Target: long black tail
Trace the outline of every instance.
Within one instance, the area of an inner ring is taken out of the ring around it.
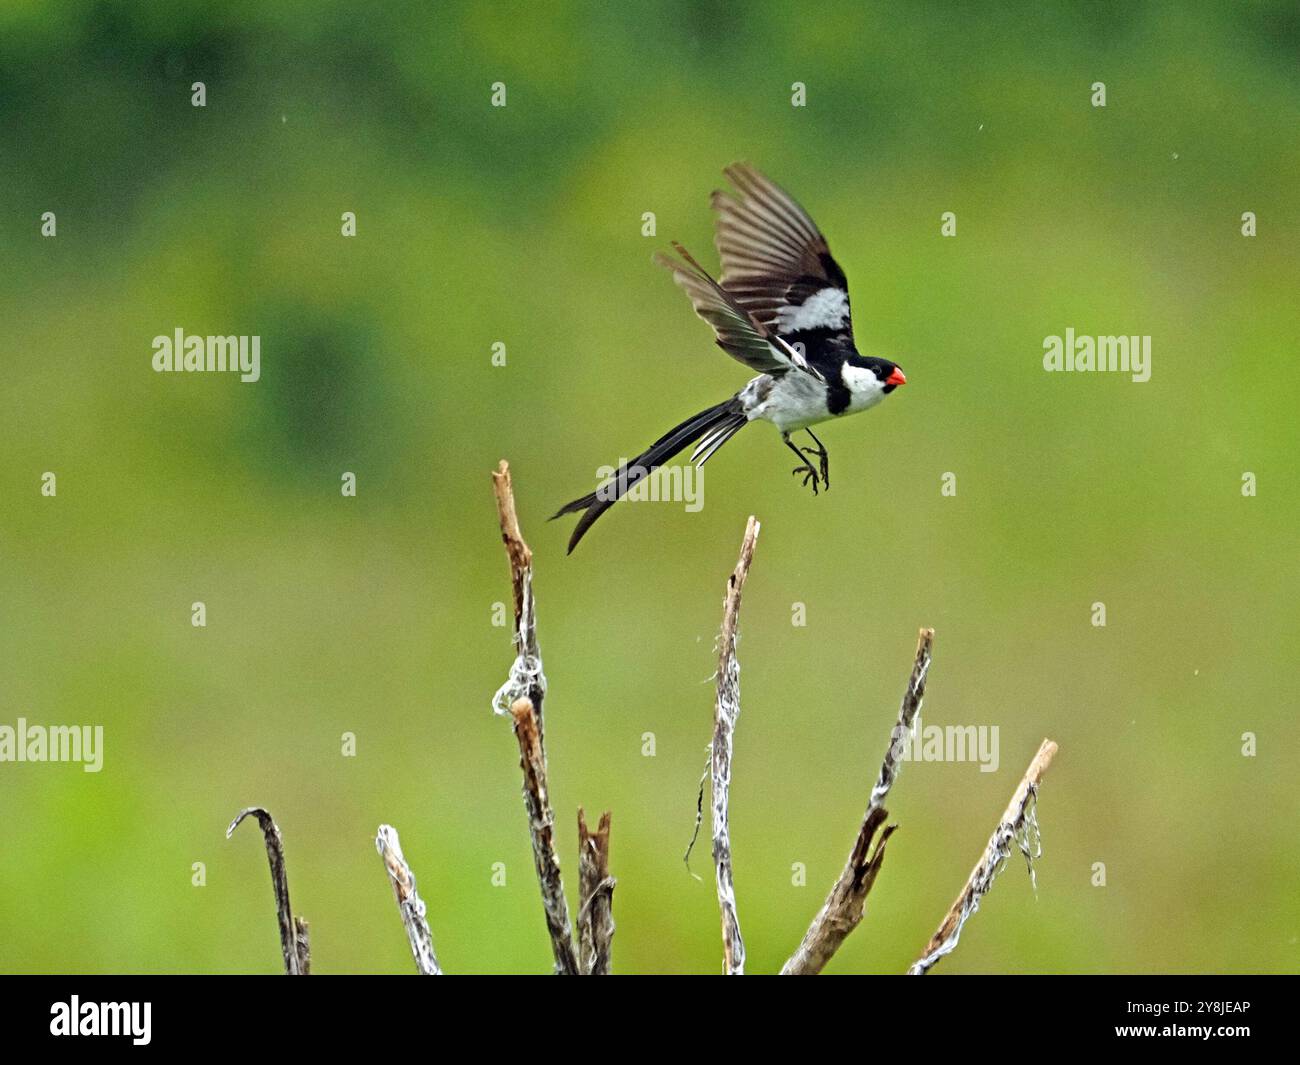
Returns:
[[[686,420],[653,443],[644,453],[624,464],[598,489],[563,506],[551,519],[579,511],[584,511],[572,533],[568,545],[568,554],[572,551],[597,519],[632,488],[661,465],[692,443],[700,441],[694,456],[701,466],[728,439],[748,422],[739,398],[733,397]]]

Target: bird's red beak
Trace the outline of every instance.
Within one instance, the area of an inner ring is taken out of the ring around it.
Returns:
[[[886,380],[887,385],[897,386],[906,384],[906,378],[900,369],[896,367],[891,374]]]

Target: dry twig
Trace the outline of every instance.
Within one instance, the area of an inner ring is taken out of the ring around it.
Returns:
[[[578,811],[580,905],[577,917],[578,935],[578,952],[580,972],[585,975],[608,975],[610,971],[612,939],[615,929],[612,913],[612,897],[616,881],[609,873],[609,838],[611,817],[608,811],[602,814],[597,831],[590,832],[581,806]]]
[[[540,885],[548,930],[555,960],[555,972],[565,975],[577,975],[579,970],[557,855],[554,844],[554,815],[549,802],[545,761],[541,743],[540,724],[530,700],[521,697],[510,707],[519,746],[524,780],[523,790],[537,877]]]
[[[908,971],[909,975],[923,975],[941,958],[956,948],[964,924],[978,909],[980,901],[1009,860],[1014,843],[1025,856],[1033,880],[1032,861],[1042,853],[1035,810],[1038,786],[1059,747],[1049,739],[1045,738],[1013,795],[983,854],[973,869],[965,885],[921,956]]]
[[[913,669],[901,703],[897,722],[891,735],[891,743],[885,754],[877,780],[870,797],[869,810],[882,805],[890,789],[901,772],[901,763],[906,744],[911,734],[915,718],[922,705],[930,665],[934,630],[930,628],[921,628],[918,633],[918,642]]]
[[[547,689],[536,632],[535,605],[532,592],[532,553],[522,536],[518,521],[509,466],[503,459],[492,476],[501,533],[510,564],[514,602],[516,658],[509,678],[495,696],[494,711],[511,715],[519,745],[524,779],[523,789],[536,869],[557,973],[576,976],[579,970],[553,836],[554,816],[549,802],[542,707]]]
[[[435,955],[432,937],[426,918],[426,907],[417,890],[415,877],[404,857],[397,831],[389,825],[380,825],[376,837],[376,848],[382,859],[389,877],[417,970],[422,975],[442,975]]]
[[[898,826],[892,825],[885,827],[873,851],[870,846],[876,832],[887,818],[888,812],[882,807],[870,807],[865,817],[844,869],[794,954],[787,960],[781,970],[781,975],[816,975],[823,969],[842,943],[860,922],[864,914],[866,899],[875,881],[884,857],[886,843]]]
[[[820,972],[846,938],[862,920],[867,896],[874,883],[884,856],[886,842],[897,826],[886,827],[873,851],[870,846],[874,835],[888,816],[882,804],[901,767],[902,750],[922,702],[931,658],[933,629],[923,628],[919,633],[914,666],[900,706],[899,715],[860,829],[844,869],[809,928],[799,947],[782,968],[782,975],[814,975]]]
[[[535,605],[532,589],[532,552],[524,540],[519,527],[508,464],[503,459],[492,475],[502,539],[505,545],[511,570],[515,622],[514,635],[516,658],[512,665],[509,679],[498,691],[494,700],[494,712],[503,715],[508,713],[516,699],[527,697],[532,703],[540,731],[544,739],[543,711],[546,683],[536,631]]]
[[[736,909],[729,830],[729,792],[733,751],[733,735],[739,713],[739,667],[736,655],[737,631],[742,591],[752,560],[760,523],[750,515],[737,564],[728,581],[720,640],[714,727],[711,749],[711,779],[713,850],[724,948],[724,971],[729,975],[743,975],[745,951]]]
[[[228,840],[240,823],[250,815],[256,818],[262,830],[270,868],[286,975],[308,975],[310,970],[309,924],[302,918],[292,916],[282,838],[279,830],[268,811],[257,806],[242,809],[228,827],[226,835]]]

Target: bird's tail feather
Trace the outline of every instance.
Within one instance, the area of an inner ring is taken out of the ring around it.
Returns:
[[[723,444],[749,422],[743,410],[737,410],[733,415],[718,422],[703,435],[690,456],[690,461],[701,468]]]
[[[684,421],[657,440],[642,454],[620,466],[605,483],[596,490],[565,505],[552,516],[552,520],[566,514],[583,511],[568,543],[568,553],[572,553],[577,544],[599,517],[632,488],[656,469],[691,444],[699,441],[691,460],[702,466],[722,444],[742,428],[748,420],[738,397],[733,397]]]

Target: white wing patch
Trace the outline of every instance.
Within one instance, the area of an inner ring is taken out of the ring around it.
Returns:
[[[777,328],[782,335],[809,329],[823,328],[842,329],[849,319],[849,304],[846,292],[836,287],[825,287],[812,294],[801,305],[781,307],[777,317]]]

